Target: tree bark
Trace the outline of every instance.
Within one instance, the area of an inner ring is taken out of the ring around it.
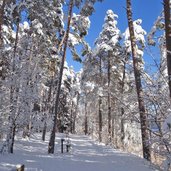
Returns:
[[[74,117],[73,128],[73,133],[76,133],[76,128],[75,130],[76,126],[76,119],[78,111],[79,102],[80,96],[79,92],[77,92],[77,104],[75,113]]]
[[[43,125],[42,136],[42,140],[45,141],[46,131],[47,125],[46,121],[47,119],[47,113],[46,113],[48,109],[47,105],[48,107],[48,103],[47,100],[45,100],[46,95],[44,93],[42,103],[44,103],[44,106],[42,107],[43,119]]]
[[[2,26],[4,22],[4,15],[5,1],[7,0],[3,0],[2,5],[0,9],[0,47],[1,47],[3,43],[2,34]]]
[[[129,28],[131,45],[133,62],[134,73],[136,86],[137,91],[138,103],[140,115],[141,129],[142,139],[143,153],[143,157],[148,160],[150,161],[151,159],[150,149],[149,140],[149,133],[147,127],[148,127],[147,116],[147,115],[144,102],[143,95],[143,91],[141,81],[141,72],[138,66],[137,54],[136,49],[136,41],[134,31],[134,29],[132,17],[131,0],[127,0],[127,10],[128,24]]]
[[[100,95],[99,98],[99,142],[102,142],[102,110],[101,112],[102,99]]]
[[[89,134],[88,133],[88,122],[87,109],[87,102],[85,102],[85,129],[84,127],[85,131],[85,135]]]
[[[45,119],[44,124],[42,135],[42,140],[45,141],[46,134],[46,130],[47,126],[46,120]]]
[[[5,60],[2,52],[3,46],[2,28],[3,23],[4,25],[4,13],[5,3],[6,5],[5,1],[7,0],[3,0],[2,5],[0,8],[0,49],[1,53],[0,56],[1,54],[0,61],[0,67],[2,68],[0,72],[0,76],[2,80],[5,80],[6,75],[5,77],[6,68],[4,71],[3,67],[4,69],[7,64],[6,59]],[[0,88],[2,85],[2,83],[0,83]]]
[[[111,142],[111,138],[112,134],[111,136],[112,131],[111,116],[111,99],[110,84],[111,69],[110,56],[111,55],[109,52],[108,61],[108,100],[107,98],[108,104],[108,134],[109,142]]]
[[[124,114],[125,112],[123,107],[121,107],[121,137],[122,147],[124,150],[124,141],[125,137],[124,122]],[[123,72],[123,76],[121,86],[121,93],[123,97],[124,91],[125,80],[126,68],[126,63],[124,60]]]
[[[102,142],[102,112],[101,108],[102,104],[102,98],[100,94],[99,96],[99,142]],[[102,78],[102,71],[101,66],[102,68],[101,63],[101,56],[100,58],[100,63],[99,67],[100,77],[100,88],[102,88],[102,80],[101,82]]]
[[[13,153],[14,142],[15,140],[16,128],[15,121],[12,126],[12,137],[10,149],[10,153]]]
[[[73,133],[73,129],[74,117],[74,109],[73,111],[74,104],[72,100],[71,105],[71,111],[70,109],[71,113],[71,119],[70,128],[70,132]]]
[[[68,41],[70,26],[72,12],[73,6],[73,0],[70,0],[69,6],[68,17],[67,27],[65,40],[64,43],[64,47],[62,59],[61,64],[60,70],[58,83],[57,90],[55,105],[55,112],[53,121],[53,125],[52,132],[51,132],[49,144],[48,149],[48,153],[54,153],[55,139],[55,135],[57,123],[57,116],[59,103],[59,99],[61,88],[62,77],[63,75],[64,63],[66,59],[66,53]]]
[[[19,93],[19,88],[15,87],[16,86],[12,85],[10,89],[10,97],[11,109],[9,119],[9,123],[11,124],[10,127],[9,135],[6,137],[10,139],[7,140],[8,143],[9,141],[8,146],[8,151],[9,153],[13,153],[13,149],[15,137],[16,126],[15,121],[16,121],[15,116],[17,112],[16,107],[17,109],[18,94],[16,93]],[[15,61],[16,51],[18,42],[19,28],[19,21],[20,21],[18,17],[17,22],[17,26],[15,42],[14,49],[14,54],[12,60],[12,76],[11,74],[12,83],[13,85],[13,79],[13,75],[15,71],[15,64],[16,66]],[[14,94],[16,94],[16,97],[14,97]]]
[[[113,115],[112,120],[112,139],[114,139],[114,136],[116,140],[115,133],[115,119]]]
[[[168,77],[168,82],[169,86],[170,98],[171,100],[171,13],[170,4],[170,0],[163,0],[164,8],[165,24],[165,31],[166,41],[167,57],[167,61]]]

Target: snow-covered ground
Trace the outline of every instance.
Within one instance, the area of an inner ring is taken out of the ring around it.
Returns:
[[[20,138],[17,138],[15,146],[14,154],[4,154],[0,155],[0,171],[10,171],[14,169],[17,164],[25,164],[25,171],[86,171],[154,171],[151,167],[147,162],[140,158],[130,154],[125,153],[97,143],[92,140],[88,137],[83,135],[70,135],[70,139],[72,144],[72,149],[70,153],[66,153],[66,150],[62,155],[60,152],[61,148],[60,147],[60,140],[62,135],[57,135],[56,142],[55,150],[55,154],[51,155],[47,154],[48,139],[44,142],[40,140],[42,136],[38,135],[32,136],[31,140],[24,140]]]

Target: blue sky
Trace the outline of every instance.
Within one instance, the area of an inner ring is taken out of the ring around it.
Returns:
[[[95,40],[98,36],[101,30],[102,30],[102,26],[104,22],[104,18],[107,10],[110,9],[112,10],[119,16],[118,21],[118,28],[122,31],[120,32],[124,32],[127,27],[126,7],[126,0],[104,0],[104,2],[100,3],[101,2],[96,3],[95,7],[95,11],[91,17],[90,16],[91,23],[91,27],[89,31],[89,33],[86,38],[87,41],[91,46],[92,47]],[[162,9],[162,0],[132,0],[133,19],[135,20],[139,18],[141,18],[143,21],[142,25],[143,27],[147,32],[148,33],[157,17],[161,13]],[[73,66],[75,71],[79,71],[82,66],[80,63],[73,61],[70,53],[67,53],[67,61],[69,65],[69,66]],[[145,54],[145,58],[149,58],[147,54]]]

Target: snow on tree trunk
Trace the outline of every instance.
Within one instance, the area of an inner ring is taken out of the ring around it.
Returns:
[[[141,127],[142,140],[143,150],[143,157],[148,160],[150,161],[151,159],[150,149],[149,140],[149,133],[147,127],[148,129],[147,115],[144,102],[143,95],[143,91],[141,81],[141,73],[139,68],[137,56],[136,41],[134,31],[134,29],[132,17],[131,0],[127,0],[127,12],[128,24],[129,28],[131,45],[133,62],[134,73],[136,86],[137,92],[138,101],[140,117]]]

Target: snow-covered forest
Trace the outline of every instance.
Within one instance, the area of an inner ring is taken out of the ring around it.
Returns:
[[[118,22],[119,17],[113,10],[108,9],[100,32],[94,41],[94,47],[90,46],[86,38],[91,26],[90,17],[96,12],[93,6],[97,3],[104,4],[103,0],[0,0],[0,170],[6,169],[3,163],[7,160],[12,166],[12,156],[17,152],[19,159],[23,162],[24,153],[25,145],[28,149],[34,146],[34,142],[41,143],[34,148],[43,147],[37,151],[37,155],[41,151],[43,155],[47,155],[54,159],[61,155],[60,150],[61,137],[71,137],[70,144],[73,150],[81,150],[81,141],[85,147],[91,145],[97,155],[102,155],[104,159],[96,159],[107,161],[110,155],[116,159],[116,163],[122,160],[121,156],[114,154],[116,149],[128,157],[133,154],[142,158],[151,166],[159,170],[167,171],[171,170],[171,23],[171,0],[161,0],[163,7],[161,13],[151,25],[151,31],[147,32],[142,25],[142,19],[134,19],[134,10],[131,0],[125,0],[125,7],[123,11],[127,19],[127,26],[124,32],[119,29]],[[73,60],[82,63],[82,68],[78,73],[67,62],[66,57],[69,51]],[[151,57],[150,65],[144,59],[144,53],[148,53]],[[98,162],[91,169],[85,168],[91,171],[100,170]],[[50,163],[43,171],[56,171],[55,167],[51,168]],[[115,171],[125,171],[126,167],[119,168],[120,163]],[[145,169],[137,164],[134,171]],[[140,161],[138,157],[132,156],[130,160]],[[114,169],[111,162],[108,170],[104,167],[105,171]],[[81,160],[90,161],[85,156]],[[134,169],[129,161],[130,170]],[[78,170],[83,170],[79,163]],[[77,151],[73,155],[82,154]],[[93,155],[89,151],[88,156]],[[152,55],[157,52],[157,56]],[[19,149],[20,145],[23,150]]]

